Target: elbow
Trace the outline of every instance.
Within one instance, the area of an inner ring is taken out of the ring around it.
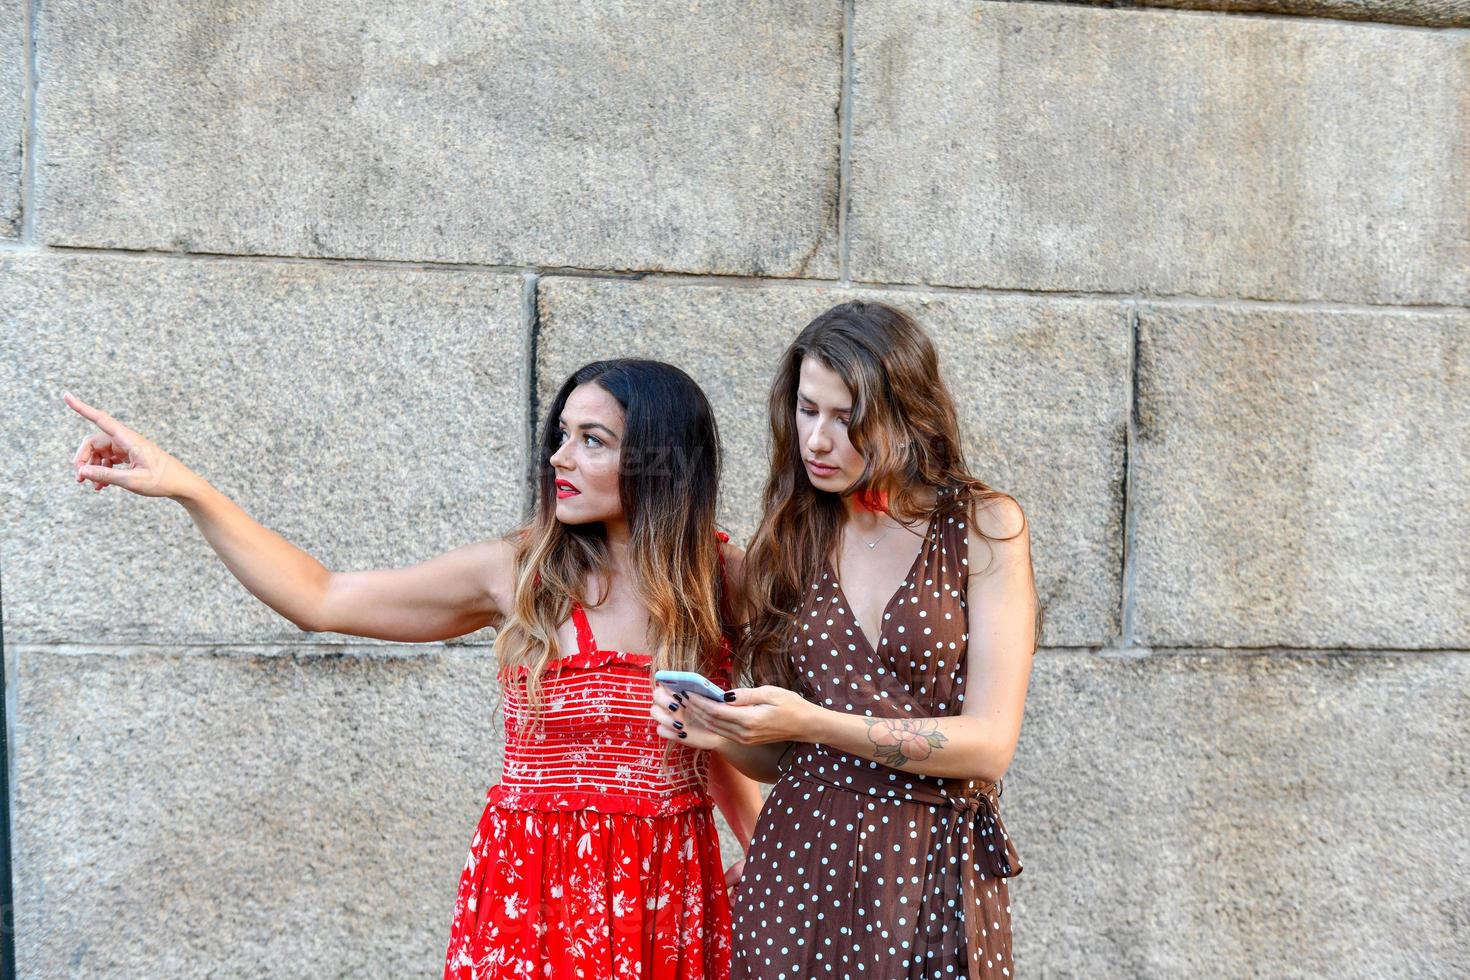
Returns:
[[[310,594],[300,596],[291,610],[278,610],[303,633],[335,632],[334,625],[329,621],[330,605],[327,599],[330,577],[319,589],[311,590]]]
[[[1008,771],[1015,749],[1014,745],[1007,747],[997,747],[989,751],[980,753],[976,761],[976,768],[972,771],[971,778],[990,783],[998,783]]]
[[[320,615],[310,611],[303,611],[293,615],[287,615],[286,618],[303,633],[316,633],[329,631],[328,627],[323,623]]]
[[[1000,782],[1009,766],[999,765],[987,765],[974,774],[972,778],[985,783],[996,783]]]

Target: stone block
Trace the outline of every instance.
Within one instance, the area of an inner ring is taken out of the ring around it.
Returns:
[[[760,497],[769,469],[767,397],[777,362],[788,344],[813,317],[829,307],[855,297],[883,300],[912,312],[933,338],[958,408],[972,466],[981,479],[1016,496],[1029,514],[1039,592],[1047,609],[1047,643],[1103,644],[1118,632],[1124,430],[1128,404],[1128,325],[1124,304],[1107,301],[850,291],[818,287],[747,287],[605,282],[553,277],[540,280],[537,383],[542,412],[567,374],[588,361],[607,356],[645,356],[669,361],[686,370],[704,388],[714,406],[725,449],[722,517],[738,542],[748,541],[760,518]]]
[[[1470,27],[1470,3],[1465,0],[1139,0],[1138,6],[1169,7],[1232,13],[1253,13],[1295,15],[1433,27]]]
[[[403,565],[509,530],[520,520],[525,499],[528,352],[519,276],[260,262],[13,254],[0,257],[0,395],[3,399],[5,472],[1,477],[6,639],[13,642],[287,642],[307,639],[295,626],[250,596],[215,555],[180,505],[112,489],[96,493],[73,482],[71,458],[92,426],[65,406],[60,395],[67,389],[150,438],[238,502],[249,514],[337,571]]]
[[[19,975],[29,977],[127,977],[266,976],[286,978],[430,977],[442,971],[458,880],[499,757],[500,715],[493,657],[487,647],[383,647],[327,652],[287,648],[118,648],[104,655],[80,648],[14,646],[13,822]]]
[[[1169,654],[1129,659],[1051,650],[1038,655],[1021,742],[1000,806],[1025,868],[1013,885],[1017,976],[1170,978],[1317,977],[1449,978],[1463,975],[1470,964],[1470,847],[1470,783],[1465,734],[1470,715],[1470,654]]]
[[[1463,306],[1470,295],[1470,142],[1464,108],[1470,98],[1470,50],[1465,35],[1340,23],[1096,9],[1048,4],[907,1],[856,8],[850,246],[852,279],[1035,289]]]
[[[1137,642],[1147,646],[1470,648],[1470,446],[1470,315],[1425,312],[1341,312],[1172,304],[1143,306],[1139,313],[1137,440],[1131,461]]]
[[[39,207],[40,235],[51,244],[226,253],[355,257],[501,265],[651,269],[787,276],[835,274],[842,7],[816,0],[758,8],[741,2],[616,4],[563,0],[527,4],[468,4],[443,0],[407,7],[370,8],[357,3],[272,0],[241,10],[178,0],[97,4],[60,0],[40,7],[39,57],[46,86]]]
[[[0,4],[0,239],[18,239],[22,231],[21,190],[25,125],[24,105],[26,0],[3,0]]]

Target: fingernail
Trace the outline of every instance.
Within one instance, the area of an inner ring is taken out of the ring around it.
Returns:
[[[733,692],[726,692],[723,696],[724,701],[728,703],[732,702],[736,700],[736,694]]]
[[[684,727],[682,723],[675,721],[672,725],[677,729],[682,730]]]
[[[677,733],[679,738],[683,739],[687,737],[687,733],[682,731]]]
[[[669,706],[670,710],[677,711],[680,707],[678,703],[671,703]]]

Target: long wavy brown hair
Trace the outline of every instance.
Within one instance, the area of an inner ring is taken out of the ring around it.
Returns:
[[[813,357],[839,376],[852,394],[852,412],[847,431],[852,445],[864,458],[864,472],[843,494],[874,500],[886,495],[889,514],[906,523],[929,518],[937,508],[962,507],[970,513],[988,500],[1011,497],[971,475],[964,458],[954,401],[940,375],[936,350],[926,332],[905,312],[878,302],[851,301],[831,308],[813,319],[788,347],[781,360],[768,402],[771,436],[770,474],[764,490],[764,515],[743,562],[751,621],[736,654],[737,673],[747,681],[796,689],[797,681],[788,650],[789,630],[808,584],[816,579],[837,545],[845,510],[841,496],[815,488],[806,474],[795,419],[800,368],[805,357]]]
[[[639,359],[613,359],[587,364],[567,378],[549,407],[539,438],[537,504],[534,520],[515,533],[517,577],[513,607],[495,641],[502,684],[526,683],[527,705],[533,714],[540,710],[542,678],[549,663],[560,655],[556,630],[570,615],[572,601],[594,608],[606,599],[609,564],[606,533],[603,523],[566,524],[556,520],[556,469],[548,462],[560,444],[560,417],[569,396],[578,385],[595,384],[607,391],[624,410],[625,419],[619,459],[619,494],[631,533],[630,556],[632,588],[648,610],[653,668],[710,672],[716,664],[727,625],[715,521],[721,454],[714,416],[704,393],[684,371],[663,362]],[[604,593],[593,598],[585,594],[588,581],[602,581]]]

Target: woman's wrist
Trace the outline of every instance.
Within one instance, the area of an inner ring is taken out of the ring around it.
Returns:
[[[171,498],[190,510],[202,506],[206,495],[212,492],[218,492],[203,478],[191,471],[182,479],[180,489],[170,494]]]
[[[803,698],[795,729],[790,735],[788,740],[814,743],[830,741],[828,737],[831,719],[837,713]]]

